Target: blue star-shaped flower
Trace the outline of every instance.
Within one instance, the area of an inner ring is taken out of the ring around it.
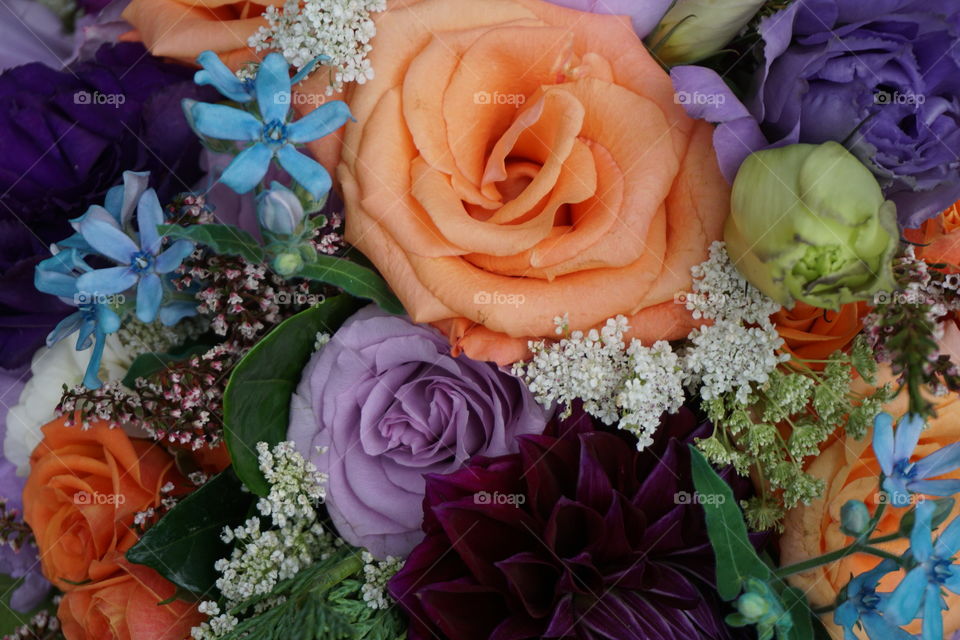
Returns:
[[[925,423],[921,416],[909,415],[902,418],[894,434],[893,419],[888,413],[879,413],[874,421],[873,447],[884,475],[883,488],[890,496],[893,505],[900,507],[909,505],[911,493],[941,496],[950,496],[960,491],[960,480],[952,479],[930,480],[960,468],[960,443],[950,444],[915,462],[910,461]]]
[[[879,581],[883,576],[897,570],[896,562],[885,560],[875,568],[851,579],[846,588],[846,599],[834,612],[834,622],[844,628],[844,640],[858,640],[854,630],[858,622],[863,626],[869,638],[884,638],[890,640],[913,640],[913,636],[894,624],[881,614],[881,609],[889,597],[888,593],[878,593],[876,589]]]

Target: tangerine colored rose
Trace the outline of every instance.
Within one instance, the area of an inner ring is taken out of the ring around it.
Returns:
[[[268,6],[282,7],[284,0],[132,0],[121,16],[133,26],[134,30],[123,35],[122,40],[142,41],[154,56],[174,58],[188,64],[194,64],[198,55],[205,50],[214,50],[230,68],[236,68],[245,62],[257,60],[261,57],[248,47],[247,41],[260,27],[267,25],[262,15]]]
[[[812,361],[803,363],[813,369],[821,370],[825,367],[824,363],[815,361],[826,359],[837,350],[845,350],[862,330],[862,320],[868,311],[867,305],[862,303],[849,303],[841,306],[839,311],[827,310],[798,301],[792,309],[783,308],[771,318],[785,343],[785,350],[798,359]]]
[[[58,616],[66,640],[180,640],[190,636],[190,628],[197,625],[205,618],[194,606],[178,599],[163,605],[157,605],[171,598],[175,592],[175,586],[149,567],[129,563],[119,553],[114,563],[122,570],[119,574],[104,580],[79,586],[63,596],[58,609]]]
[[[826,482],[824,495],[807,506],[800,506],[788,512],[784,522],[784,533],[780,540],[781,566],[793,564],[846,546],[853,540],[840,531],[841,508],[849,500],[863,500],[873,512],[879,499],[877,479],[880,470],[868,436],[858,441],[849,436],[832,441],[810,465],[807,471]],[[864,554],[854,554],[839,561],[790,577],[788,582],[804,591],[813,607],[819,607],[833,603],[839,591],[851,578],[871,569],[879,563],[879,558]],[[913,458],[918,459],[960,439],[960,396],[952,392],[947,396],[932,399],[936,404],[937,416],[921,434]],[[960,596],[945,591],[948,608],[944,616],[945,637],[960,629]],[[895,532],[905,509],[888,506],[874,535],[879,536]],[[907,411],[907,401],[905,392],[884,409],[898,419]],[[882,549],[899,555],[905,552],[910,542],[902,539],[878,545]],[[903,572],[888,575],[881,581],[879,591],[891,591],[903,577]],[[821,617],[833,639],[843,639],[842,629],[833,623],[832,613]],[[912,633],[919,633],[920,624],[918,620],[907,629]],[[960,502],[954,508],[951,518],[960,516]],[[960,478],[960,472],[955,472],[942,478]],[[881,374],[891,380],[887,371]]]
[[[132,528],[135,513],[160,504],[160,490],[168,481],[181,488],[188,486],[174,466],[174,458],[158,445],[150,441],[131,438],[121,429],[95,423],[88,430],[78,426],[66,427],[62,417],[43,427],[44,438],[31,455],[31,470],[23,492],[24,519],[34,532],[44,575],[64,592],[74,589],[78,583],[103,580],[117,571],[116,555],[129,549],[138,539]]]
[[[538,0],[423,0],[379,14],[371,59],[376,78],[348,90],[348,103],[357,122],[347,124],[338,174],[346,206],[346,238],[375,262],[416,322],[435,323],[470,357],[506,363],[523,357],[530,337],[555,337],[554,318],[568,313],[571,330],[587,329],[621,313],[629,317],[636,336],[644,340],[683,338],[696,323],[674,295],[690,286],[690,267],[705,260],[709,244],[720,237],[731,194],[715,162],[710,125],[690,119],[676,102],[670,78],[649,55],[626,17],[578,12]],[[310,146],[315,155],[322,155],[323,144]]]

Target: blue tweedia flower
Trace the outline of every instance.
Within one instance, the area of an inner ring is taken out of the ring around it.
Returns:
[[[884,475],[883,488],[890,496],[892,504],[899,507],[909,505],[911,493],[941,496],[950,496],[960,491],[960,480],[929,480],[960,468],[960,443],[953,443],[915,462],[910,461],[925,423],[920,416],[908,415],[902,418],[894,434],[893,419],[888,413],[879,413],[874,421],[873,447]]]
[[[343,101],[329,101],[297,121],[290,121],[291,87],[288,64],[280,53],[271,53],[262,61],[252,85],[259,114],[226,105],[183,101],[188,118],[197,133],[211,138],[254,143],[241,151],[222,174],[221,181],[238,193],[245,193],[253,189],[265,175],[273,158],[317,200],[328,192],[331,185],[330,175],[319,163],[297,150],[296,145],[319,139],[335,131],[351,118],[349,109]],[[206,52],[198,59],[205,68],[197,74],[200,82],[212,84],[226,96],[242,102],[250,101],[249,90],[243,81],[227,78],[228,69]]]
[[[93,346],[93,351],[82,383],[91,390],[102,386],[98,374],[107,335],[120,329],[121,320],[116,312],[97,298],[88,298],[79,293],[76,282],[81,275],[92,271],[77,249],[69,248],[62,251],[38,264],[35,273],[35,286],[39,291],[60,297],[64,302],[77,306],[77,311],[61,321],[47,337],[46,344],[51,346],[74,332],[78,332],[76,350],[83,350]]]
[[[881,607],[887,619],[898,625],[906,624],[918,616],[922,609],[923,628],[921,640],[943,640],[942,611],[947,608],[941,593],[942,587],[960,595],[960,567],[953,564],[953,559],[960,548],[960,518],[955,519],[936,540],[932,541],[932,517],[935,510],[934,502],[927,501],[917,505],[915,522],[910,537],[910,547],[905,557],[916,563]]]
[[[834,623],[844,628],[844,640],[858,640],[854,629],[859,621],[869,638],[893,640],[912,640],[914,636],[906,632],[881,614],[882,607],[889,597],[888,593],[877,593],[876,589],[879,581],[885,575],[898,569],[896,563],[890,560],[884,560],[875,568],[851,579],[846,588],[846,599],[834,612]]]
[[[93,251],[117,263],[119,266],[88,271],[77,278],[78,294],[92,298],[120,293],[137,286],[136,315],[143,322],[148,323],[155,320],[163,300],[163,284],[159,275],[172,273],[193,250],[194,244],[185,240],[178,240],[162,252],[163,237],[158,234],[158,226],[164,223],[163,212],[155,191],[147,187],[144,176],[129,176],[125,175],[125,184],[122,192],[111,190],[105,207],[93,204],[83,216],[71,221],[80,238],[67,239],[70,243],[79,245],[84,243]],[[127,231],[135,202],[139,244]]]
[[[208,50],[201,53],[197,58],[197,62],[202,68],[194,74],[194,83],[201,86],[211,85],[224,96],[239,103],[245,103],[253,101],[256,97],[255,84],[252,78],[242,80],[221,61],[215,52]],[[317,63],[327,58],[322,56],[313,60],[303,67],[291,80],[291,84],[296,84],[308,75]]]

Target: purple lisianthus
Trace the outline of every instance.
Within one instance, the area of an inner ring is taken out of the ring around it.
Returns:
[[[410,615],[409,639],[481,639],[576,638],[580,640],[685,640],[695,638],[725,639],[744,636],[724,623],[724,610],[714,587],[714,559],[700,506],[688,497],[693,496],[688,441],[709,434],[711,425],[698,425],[692,412],[683,408],[679,414],[667,417],[651,447],[639,453],[631,435],[595,431],[587,415],[577,411],[568,419],[552,425],[544,435],[520,437],[520,453],[493,458],[477,458],[452,475],[428,475],[425,501],[424,538],[388,585],[389,592]],[[746,483],[740,478],[736,492],[742,496]]]
[[[181,97],[197,98],[208,94],[192,82],[192,70],[151,57],[138,42],[101,46],[94,60],[74,64],[69,70],[58,71],[38,63],[13,68],[0,75],[0,135],[5,147],[0,159],[0,273],[5,285],[0,296],[0,367],[13,368],[26,363],[58,321],[70,311],[53,297],[40,295],[33,289],[33,270],[38,261],[49,256],[49,245],[73,233],[68,221],[82,214],[90,204],[102,202],[106,191],[120,181],[123,170],[149,171],[162,201],[188,188],[202,175],[198,162],[201,145],[187,125],[180,104]]]
[[[680,95],[693,96],[685,105],[692,114],[721,124],[715,142],[723,171],[729,179],[746,155],[762,147],[799,143],[844,142],[876,175],[887,197],[897,203],[900,222],[915,227],[960,199],[960,52],[955,45],[960,35],[960,4],[943,0],[797,0],[786,9],[763,20],[759,30],[764,43],[764,63],[757,73],[747,112],[713,72],[695,67],[677,67],[671,72]]]
[[[548,418],[521,381],[492,364],[449,355],[449,342],[433,329],[369,306],[352,316],[308,363],[292,402],[288,437],[328,477],[326,503],[331,518],[341,536],[352,544],[365,547],[376,557],[404,556],[424,537],[421,530],[424,474],[454,472],[474,455],[497,456],[517,450],[516,435],[541,433]]]
[[[630,17],[635,31],[640,38],[644,38],[653,31],[673,4],[674,0],[548,0],[553,4],[581,11],[601,14],[624,15]]]

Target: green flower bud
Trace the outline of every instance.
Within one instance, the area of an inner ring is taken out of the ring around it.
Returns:
[[[719,52],[748,23],[764,4],[764,0],[678,0],[661,21],[656,30],[646,40],[661,61],[671,66],[696,62]]]
[[[744,618],[753,621],[758,621],[764,618],[771,610],[771,606],[766,597],[760,593],[748,592],[739,597],[736,604],[737,609]]]
[[[303,259],[299,251],[280,253],[274,259],[272,265],[274,270],[281,276],[289,276],[298,272],[304,265]]]
[[[841,531],[849,536],[856,537],[861,535],[869,526],[871,515],[865,503],[859,500],[849,500],[841,507]]]
[[[730,214],[725,226],[725,242],[732,261],[747,280],[768,296],[790,309],[797,300],[819,307],[837,309],[842,304],[869,299],[878,291],[892,291],[895,287],[891,263],[900,239],[895,205],[884,199],[876,179],[862,163],[837,142],[828,142],[820,145],[797,144],[754,153],[744,161],[734,182]]]

